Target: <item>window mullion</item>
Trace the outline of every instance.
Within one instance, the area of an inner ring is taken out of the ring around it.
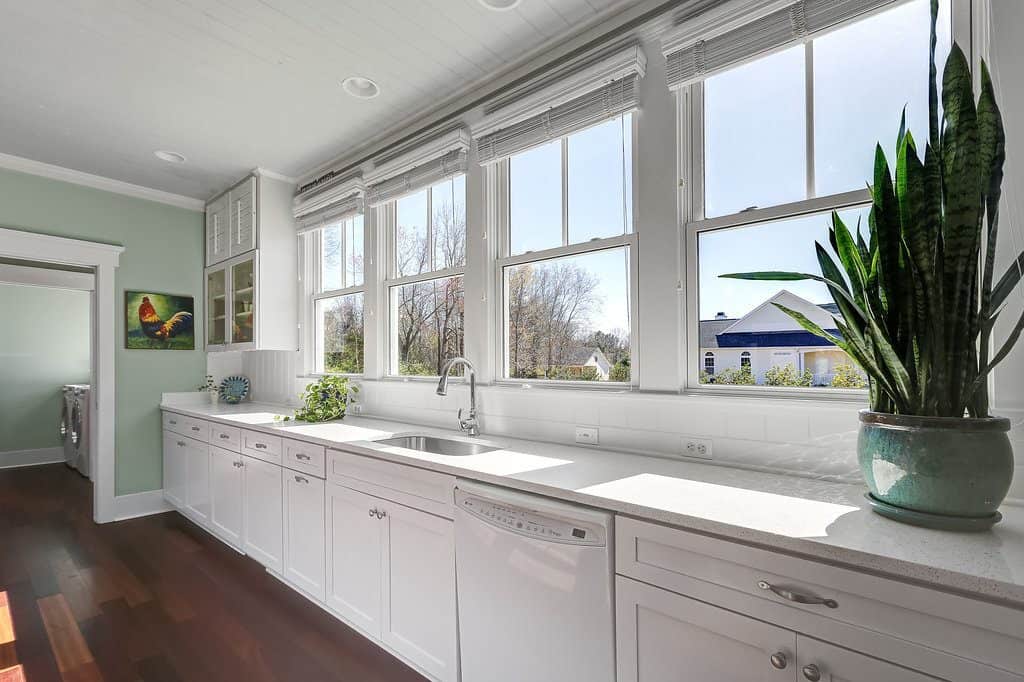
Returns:
[[[426,248],[428,249],[427,262],[431,271],[436,270],[435,253],[432,198],[433,194],[432,186],[426,190],[427,194],[426,201],[426,212],[427,210],[426,221],[427,232],[426,239]]]
[[[815,121],[814,94],[814,57],[813,40],[808,40],[805,45],[805,146],[806,160],[805,164],[806,174],[806,198],[811,199],[816,197],[815,166],[815,143],[814,139]]]
[[[562,245],[566,247],[569,243],[568,187],[568,137],[561,138],[561,197],[562,239]]]

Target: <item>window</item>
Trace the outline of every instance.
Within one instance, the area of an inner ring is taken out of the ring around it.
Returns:
[[[619,382],[632,382],[632,322],[635,237],[632,230],[633,174],[633,115],[628,113],[514,155],[494,168],[504,187],[505,215],[498,265],[503,295],[503,349],[505,379]]]
[[[929,0],[911,0],[723,71],[715,72],[681,92],[679,102],[689,110],[680,119],[691,127],[680,138],[693,142],[686,149],[688,223],[683,231],[688,257],[688,384],[748,384],[789,388],[832,387],[837,368],[853,362],[830,341],[808,334],[776,305],[796,309],[838,337],[834,316],[839,315],[825,286],[813,281],[757,282],[720,278],[723,274],[763,270],[819,272],[813,241],[828,245],[827,227],[834,210],[854,232],[861,223],[866,231],[871,198],[865,185],[872,180],[875,143],[880,142],[894,167],[896,135],[905,106],[908,128],[922,141],[928,137],[928,98]],[[936,61],[942,67],[951,45],[952,0],[941,0]]]
[[[390,277],[385,283],[389,293],[392,331],[390,374],[406,376],[437,376],[445,360],[464,354],[464,302],[463,277],[466,255],[466,192],[464,175],[459,175],[398,199],[383,209],[390,219],[391,250]]]
[[[318,256],[319,270],[313,301],[315,343],[314,370],[319,373],[362,374],[364,367],[364,321],[363,317],[364,287],[363,265],[364,253],[364,220],[361,214],[324,227],[313,235]]]

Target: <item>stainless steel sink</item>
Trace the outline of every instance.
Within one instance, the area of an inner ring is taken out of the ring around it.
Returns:
[[[482,444],[422,435],[409,435],[374,441],[380,444],[448,456],[466,456],[480,454],[494,451],[500,448]]]

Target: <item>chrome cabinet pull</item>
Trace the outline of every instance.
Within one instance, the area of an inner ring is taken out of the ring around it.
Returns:
[[[228,434],[224,433],[220,433],[219,436],[220,440],[221,439],[227,440],[231,438],[230,437]]]
[[[378,519],[382,519],[387,516],[387,512],[385,511],[377,510],[376,513]]]
[[[257,449],[267,449],[267,445],[266,444],[257,442],[253,445]]]
[[[197,432],[201,430],[200,427],[196,426],[192,426],[191,429],[192,430],[196,432]]]
[[[297,483],[301,483],[308,484],[309,482],[307,478],[300,476],[296,475],[295,474],[294,479]]]
[[[376,509],[370,509],[369,512],[369,517],[374,517],[376,514]]]
[[[821,671],[817,665],[813,664],[809,664],[802,668],[802,672],[805,678],[811,682],[819,682],[821,679]]]
[[[303,460],[311,460],[310,456],[302,453],[296,453],[295,457],[298,459]]]
[[[181,440],[177,441],[177,445],[180,447],[185,447],[186,445],[187,444],[183,441],[179,441]]]
[[[792,602],[808,605],[822,605],[832,609],[838,608],[838,602],[833,599],[801,594],[787,589],[772,585],[766,581],[762,580],[756,584],[760,589],[770,591],[782,598]]]
[[[772,666],[777,669],[782,670],[786,668],[788,664],[787,656],[782,652],[776,652],[770,656],[770,661]]]
[[[175,420],[169,420],[169,424],[173,425],[177,425],[177,421]]]

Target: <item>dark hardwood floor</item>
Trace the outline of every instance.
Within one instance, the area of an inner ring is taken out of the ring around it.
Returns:
[[[289,682],[424,682],[422,677],[267,574],[261,565],[232,551],[174,512],[99,526],[91,521],[91,491],[88,482],[61,464],[0,471],[0,682],[105,681],[111,682],[195,680],[200,681]]]

